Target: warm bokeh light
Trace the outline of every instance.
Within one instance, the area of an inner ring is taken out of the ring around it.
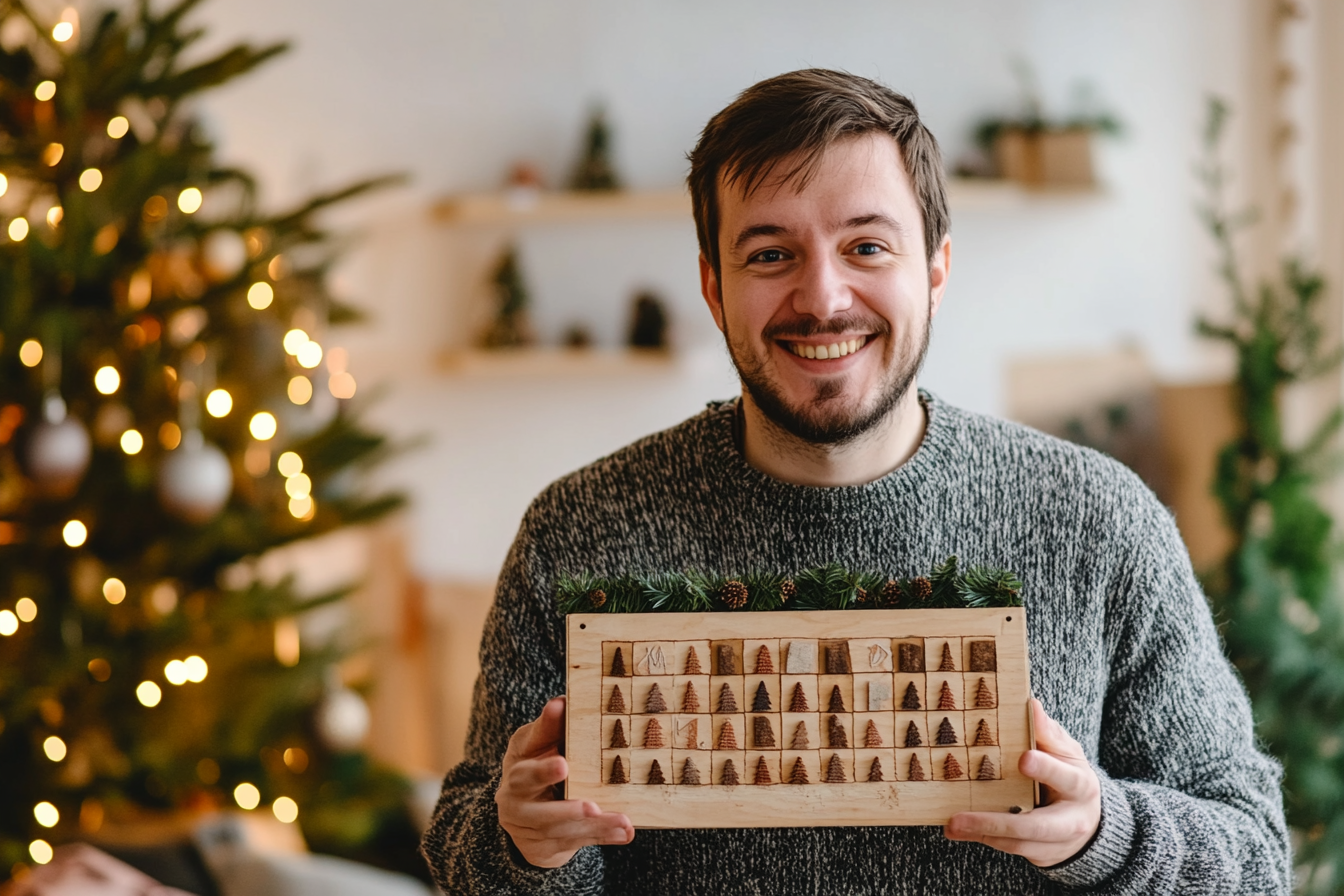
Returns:
[[[311,381],[305,376],[299,375],[292,378],[289,382],[287,390],[288,396],[292,403],[302,406],[312,399],[313,387]]]
[[[162,696],[162,692],[159,686],[155,683],[151,681],[142,681],[136,689],[136,696],[139,702],[146,707],[155,707],[161,702]]]
[[[311,520],[315,512],[315,504],[311,497],[304,497],[300,498],[292,498],[288,503],[288,509],[292,517],[304,521]]]
[[[236,804],[245,810],[254,810],[260,803],[260,792],[256,786],[248,782],[242,782],[235,787],[233,793]]]
[[[311,495],[312,485],[310,477],[302,473],[298,473],[287,478],[285,485],[285,491],[292,498],[300,499],[309,497]]]
[[[96,232],[92,245],[94,255],[104,255],[110,252],[115,248],[120,237],[119,227],[115,224],[107,224]]]
[[[333,374],[337,374],[346,372],[348,368],[349,356],[348,350],[342,347],[333,347],[328,350],[326,357],[328,371]]]
[[[144,443],[143,435],[138,431],[134,429],[128,429],[120,436],[120,446],[124,453],[128,455],[136,455],[142,450]]]
[[[29,852],[30,856],[36,864],[44,865],[50,862],[54,855],[53,849],[47,841],[40,839],[35,839],[29,845]]]
[[[297,775],[303,774],[308,768],[308,753],[301,747],[286,747],[284,756],[285,767]]]
[[[78,182],[81,189],[85,192],[94,192],[100,187],[103,181],[103,176],[101,171],[96,168],[88,168],[81,173]]]
[[[199,683],[205,680],[208,674],[208,666],[205,660],[201,657],[197,655],[193,655],[186,658],[183,662],[188,682]]]
[[[61,44],[68,41],[74,36],[74,23],[62,21],[57,23],[52,30],[52,39]]]
[[[60,821],[60,815],[59,810],[51,803],[47,801],[42,801],[35,805],[33,812],[34,816],[38,823],[44,827],[50,828],[55,826]]]
[[[111,676],[111,665],[106,659],[100,658],[94,658],[88,663],[87,668],[90,675],[95,681],[101,682],[105,682],[109,680]]]
[[[114,139],[120,139],[128,133],[129,129],[129,122],[126,117],[119,115],[110,119],[107,126],[107,132],[108,136]]]
[[[320,344],[314,341],[308,341],[299,348],[295,355],[296,359],[301,367],[308,369],[312,369],[317,367],[321,363],[323,352]]]
[[[120,375],[114,367],[108,366],[102,366],[95,374],[94,383],[97,390],[104,395],[110,395],[116,392],[120,384]]]
[[[57,227],[63,219],[63,207],[59,205],[54,205],[46,212],[46,220],[49,226],[53,228]]]
[[[280,821],[286,824],[296,822],[298,815],[298,808],[296,803],[293,799],[286,796],[283,796],[276,799],[272,805],[272,811],[275,817]]]
[[[357,386],[355,379],[349,372],[343,372],[332,375],[329,379],[328,387],[331,394],[338,399],[350,399],[355,395]]]
[[[180,660],[175,659],[168,662],[165,667],[164,672],[165,677],[168,682],[173,685],[178,686],[185,684],[188,679],[187,677],[185,664]]]
[[[0,636],[8,637],[14,634],[18,631],[20,625],[18,617],[10,609],[0,610]]]
[[[260,441],[268,441],[276,435],[278,427],[277,420],[273,414],[263,411],[254,415],[249,424],[249,429],[253,437]]]
[[[138,310],[147,306],[152,298],[153,288],[153,277],[147,269],[142,268],[134,273],[129,280],[127,290],[127,302],[132,309]]]
[[[277,462],[277,469],[284,477],[291,477],[302,472],[303,468],[303,462],[300,456],[296,453],[292,451],[286,451],[281,454]]]
[[[29,224],[25,217],[15,217],[8,226],[7,232],[10,239],[15,242],[23,241],[29,233]]]
[[[88,533],[87,528],[84,523],[78,520],[71,520],[64,525],[62,532],[63,539],[68,546],[73,547],[80,547],[85,543]]]
[[[49,167],[54,167],[62,160],[64,153],[64,149],[63,144],[54,142],[47,145],[44,149],[42,155],[42,161]]]
[[[176,422],[168,421],[161,425],[158,432],[159,444],[166,450],[174,450],[180,445],[182,436],[181,428]]]
[[[8,178],[4,174],[0,174],[0,196],[3,196],[7,192],[8,186]]]
[[[58,762],[63,761],[67,754],[67,747],[64,741],[58,736],[53,735],[46,738],[43,743],[43,750],[48,759],[53,762]]]
[[[142,213],[145,218],[150,221],[156,221],[166,216],[169,209],[167,199],[160,195],[155,195],[147,199],[142,207]]]
[[[288,261],[284,255],[276,255],[270,261],[267,267],[267,271],[272,280],[279,280],[287,276],[289,269]]]
[[[56,84],[50,80],[43,80],[37,85],[34,91],[35,98],[40,101],[49,101],[55,96],[56,90]]]
[[[275,658],[282,666],[293,667],[297,665],[300,658],[301,644],[300,631],[296,620],[292,618],[284,618],[275,620],[273,645]]]
[[[21,363],[30,368],[35,367],[41,362],[43,355],[43,349],[40,343],[34,339],[28,339],[21,344],[19,351],[19,356]]]
[[[15,608],[15,612],[21,622],[28,623],[32,622],[37,618],[38,608],[36,603],[31,597],[22,597],[16,603]]]
[[[285,351],[292,355],[296,355],[302,347],[310,341],[308,334],[302,329],[294,328],[285,333],[282,343]]]
[[[193,214],[200,209],[203,201],[203,197],[200,189],[193,187],[188,187],[180,192],[177,203],[180,210],[186,214]]]
[[[127,594],[127,589],[124,583],[118,578],[114,577],[110,577],[103,583],[102,592],[108,603],[114,605],[120,604],[125,598]]]
[[[221,418],[229,414],[233,405],[233,398],[227,390],[219,388],[210,392],[206,399],[206,410],[212,417]]]
[[[274,297],[274,290],[270,285],[262,280],[253,284],[248,290],[247,297],[248,304],[255,310],[264,310],[272,304]]]
[[[209,758],[203,758],[197,764],[196,769],[198,777],[203,783],[209,786],[215,784],[219,781],[221,774],[221,770],[218,763],[214,760]]]

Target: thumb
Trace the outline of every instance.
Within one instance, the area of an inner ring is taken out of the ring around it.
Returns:
[[[1064,758],[1086,761],[1086,756],[1080,744],[1068,734],[1066,730],[1046,713],[1039,699],[1031,698],[1030,703],[1036,740],[1036,749]]]
[[[566,704],[564,695],[548,701],[538,718],[530,724],[528,736],[522,746],[523,756],[532,757],[558,750],[563,734]]]

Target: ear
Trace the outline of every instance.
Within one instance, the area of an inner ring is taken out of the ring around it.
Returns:
[[[723,333],[724,325],[722,299],[718,278],[713,269],[703,254],[698,257],[702,296],[715,320],[717,326]]]
[[[950,234],[944,236],[943,241],[936,251],[931,262],[929,271],[930,307],[930,318],[935,316],[941,304],[945,291],[950,270],[950,257],[951,245]]]

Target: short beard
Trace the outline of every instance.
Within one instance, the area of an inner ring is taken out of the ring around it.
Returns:
[[[811,400],[800,406],[790,406],[767,374],[768,355],[755,359],[750,351],[736,347],[725,326],[725,339],[730,356],[742,382],[755,404],[772,423],[799,440],[816,445],[841,446],[854,442],[880,425],[905,398],[921,369],[929,345],[932,317],[929,313],[916,340],[915,333],[907,333],[901,343],[895,347],[896,362],[880,389],[879,397],[866,411],[859,407],[850,412],[843,408],[830,410],[826,406],[837,401],[844,393],[847,378],[839,377],[821,382]],[[843,318],[811,325],[789,325],[766,331],[763,335],[769,341],[787,336],[803,338],[811,336],[844,333],[855,324],[856,318]],[[860,329],[882,336],[890,336],[891,328],[884,320],[864,321]]]

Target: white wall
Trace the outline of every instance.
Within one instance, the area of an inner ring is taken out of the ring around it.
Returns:
[[[277,200],[375,171],[410,171],[412,184],[346,216],[366,232],[364,247],[343,270],[342,286],[376,315],[372,328],[345,336],[363,385],[381,379],[389,390],[375,417],[401,434],[430,433],[432,445],[398,462],[388,475],[414,491],[413,562],[421,574],[442,578],[487,578],[495,573],[527,500],[551,478],[732,393],[732,379],[697,295],[694,235],[690,223],[527,233],[521,246],[544,331],[553,334],[569,319],[585,319],[608,340],[619,336],[631,288],[653,284],[673,305],[679,345],[696,356],[676,372],[627,380],[497,381],[449,378],[431,372],[434,352],[469,340],[451,286],[466,260],[461,243],[428,221],[426,206],[444,192],[493,189],[515,159],[530,158],[557,184],[574,160],[588,104],[602,99],[615,129],[618,166],[632,187],[673,187],[685,176],[685,158],[706,118],[756,79],[808,65],[837,67],[880,79],[915,98],[951,160],[965,152],[978,117],[1015,107],[1017,91],[1008,63],[1016,55],[1035,64],[1050,108],[1062,113],[1075,81],[1088,81],[1129,126],[1125,139],[1102,146],[1104,196],[1002,209],[953,209],[954,271],[922,383],[954,402],[993,413],[1002,406],[1001,373],[1011,358],[1138,343],[1168,377],[1196,376],[1211,362],[1189,336],[1192,309],[1210,301],[1209,256],[1192,214],[1194,157],[1206,93],[1240,96],[1245,0],[1132,0],[1123,4],[1061,0],[860,0],[842,5],[790,0],[764,4],[739,0],[475,0],[389,0],[376,6],[339,0],[219,0],[202,11],[216,45],[233,38],[295,38],[292,54],[212,98],[206,110],[228,158],[253,168]]]

